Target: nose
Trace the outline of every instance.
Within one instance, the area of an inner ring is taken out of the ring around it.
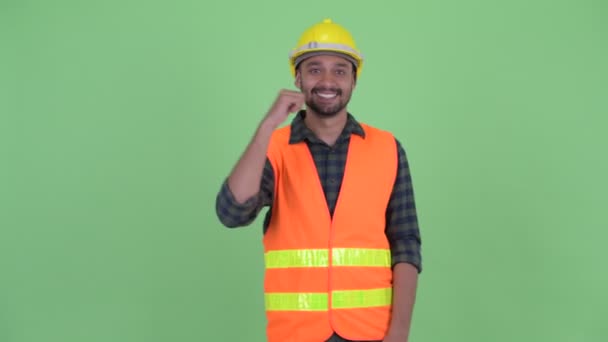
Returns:
[[[334,75],[331,71],[326,71],[322,73],[320,78],[319,80],[319,84],[326,85],[330,85],[335,84],[335,80]]]

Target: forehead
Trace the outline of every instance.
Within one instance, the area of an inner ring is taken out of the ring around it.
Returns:
[[[303,66],[314,65],[319,65],[340,66],[348,66],[352,63],[347,59],[339,56],[333,55],[318,55],[316,56],[312,56],[304,60],[302,63]]]

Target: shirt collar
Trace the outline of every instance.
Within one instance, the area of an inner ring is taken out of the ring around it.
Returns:
[[[305,110],[300,110],[295,116],[291,124],[290,138],[289,143],[294,144],[307,140],[310,142],[318,142],[319,140],[312,131],[305,125],[304,120],[306,114]],[[350,137],[351,134],[355,134],[365,138],[365,133],[362,127],[351,113],[347,113],[347,122],[337,142],[339,142]]]

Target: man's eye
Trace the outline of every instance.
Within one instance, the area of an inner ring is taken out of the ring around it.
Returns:
[[[339,75],[343,75],[347,73],[343,70],[338,70],[335,72]]]
[[[310,69],[310,73],[317,74],[315,73],[319,73],[319,69]]]

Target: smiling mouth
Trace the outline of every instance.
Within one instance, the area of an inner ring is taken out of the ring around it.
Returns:
[[[317,93],[317,95],[325,99],[332,99],[336,97],[337,95],[337,93]]]

